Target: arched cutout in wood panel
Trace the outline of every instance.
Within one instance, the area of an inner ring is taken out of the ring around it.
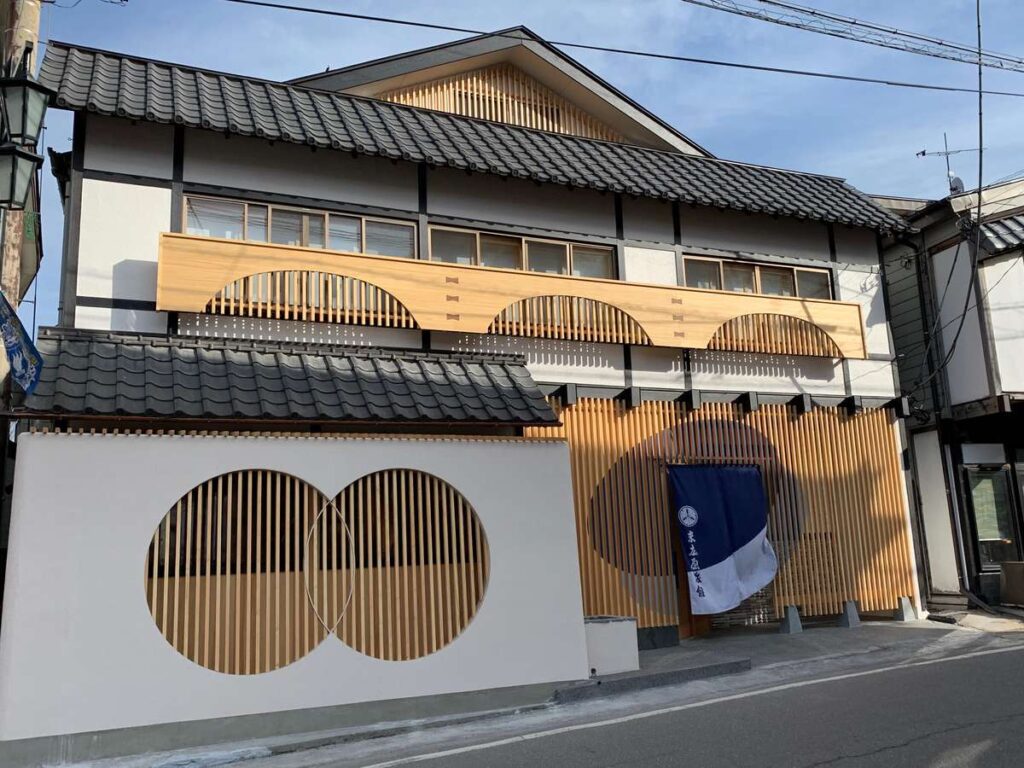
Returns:
[[[254,274],[236,280],[223,287],[207,304],[205,312],[215,314],[247,317],[415,329],[419,327],[415,319],[402,303],[390,293],[367,281],[342,275],[314,270],[288,270]]]
[[[709,342],[707,348],[711,350],[836,358],[844,357],[836,342],[821,328],[805,320],[785,315],[763,313],[742,315],[729,320],[718,329]]]
[[[609,304],[591,299],[564,295],[532,297],[518,301],[502,310],[488,328],[488,333],[587,342],[641,345],[650,345],[650,338],[639,322],[622,310]]]

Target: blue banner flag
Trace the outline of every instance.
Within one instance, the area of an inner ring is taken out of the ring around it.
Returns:
[[[688,580],[692,614],[714,614],[730,610],[772,582],[778,569],[778,561],[767,536],[767,503],[758,467],[738,465],[670,465],[668,469],[676,519],[679,523],[682,551]]]
[[[42,360],[40,355],[15,312],[4,295],[0,292],[0,328],[12,378],[27,394],[31,394],[38,382],[42,368]]]

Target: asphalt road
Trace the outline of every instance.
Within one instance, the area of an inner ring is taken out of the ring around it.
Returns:
[[[580,723],[537,737],[510,736],[491,742],[447,746],[437,745],[418,754],[358,763],[380,766],[413,764],[427,768],[535,768],[542,765],[563,768],[607,768],[624,766],[705,768],[834,767],[1018,768],[1024,764],[1024,654],[1018,650],[854,676],[744,693],[658,714],[646,712],[609,722]],[[328,764],[349,765],[348,760]]]

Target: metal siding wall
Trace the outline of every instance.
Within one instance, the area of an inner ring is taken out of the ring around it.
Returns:
[[[663,465],[675,462],[716,462],[760,465],[770,501],[769,534],[780,556],[780,571],[770,590],[773,615],[777,618],[785,605],[798,605],[806,615],[838,614],[847,598],[857,600],[862,611],[893,610],[899,597],[913,594],[911,563],[900,486],[901,480],[892,413],[874,409],[851,417],[836,408],[822,408],[801,416],[790,406],[769,405],[746,415],[736,404],[711,403],[694,412],[675,402],[646,402],[631,409],[620,401],[585,399],[561,411],[563,427],[529,429],[532,436],[565,436],[570,445],[585,614],[635,616],[640,627],[682,624],[685,635],[690,617],[680,619],[672,560],[672,535]]]

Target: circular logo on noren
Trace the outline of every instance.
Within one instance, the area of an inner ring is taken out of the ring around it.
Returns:
[[[698,518],[697,510],[691,506],[685,505],[678,510],[677,516],[680,523],[687,528],[691,528],[697,524]]]

